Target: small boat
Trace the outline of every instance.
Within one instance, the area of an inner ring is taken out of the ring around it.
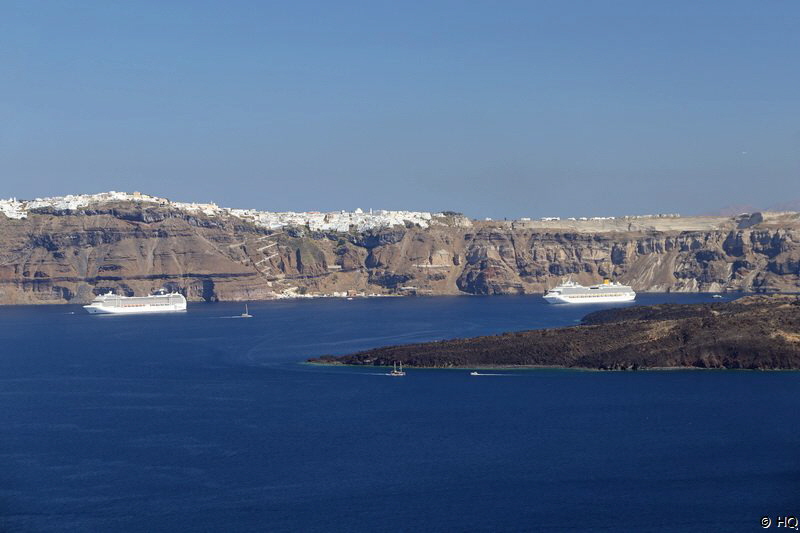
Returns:
[[[719,294],[715,294],[711,297],[716,298],[723,298],[723,296]]]
[[[473,371],[469,374],[472,376],[478,376],[482,375],[480,373],[476,371]]]
[[[248,307],[246,303],[244,312],[239,316],[242,318],[252,318],[252,315],[248,313]]]
[[[400,362],[400,366],[398,371],[397,364],[395,361],[393,368],[393,370],[387,375],[394,376],[404,376],[407,374],[403,371],[402,366],[402,362]]]

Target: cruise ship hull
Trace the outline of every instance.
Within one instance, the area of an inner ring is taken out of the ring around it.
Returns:
[[[625,285],[607,280],[602,284],[585,287],[571,280],[571,279],[560,284],[547,292],[543,297],[548,303],[555,304],[563,303],[570,304],[611,303],[629,302],[635,300],[636,294],[630,286]]]
[[[584,297],[581,295],[545,295],[544,298],[548,303],[555,304],[565,303],[574,304],[606,303],[625,302],[635,301],[635,293],[616,296],[598,295],[592,295],[588,297]]]
[[[140,314],[174,312],[185,311],[187,307],[186,298],[182,295],[177,293],[152,295],[144,297],[133,297],[119,296],[112,293],[97,296],[90,304],[83,306],[89,314]]]
[[[84,309],[91,314],[132,314],[155,313],[173,312],[186,311],[186,305],[173,304],[165,306],[163,305],[153,306],[147,306],[136,308],[114,307],[109,307],[89,305],[84,306]]]

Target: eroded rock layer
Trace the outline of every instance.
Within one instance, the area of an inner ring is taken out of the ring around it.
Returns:
[[[0,215],[0,304],[87,302],[97,293],[112,290],[127,294],[144,294],[159,288],[178,289],[195,301],[265,299],[283,295],[344,293],[385,294],[509,294],[540,293],[567,275],[586,285],[610,277],[633,286],[636,291],[719,291],[728,290],[797,292],[800,288],[800,214],[777,213],[735,218],[707,217],[626,221],[466,222],[462,219],[425,228],[409,225],[364,232],[320,233],[301,227],[270,231],[234,216],[207,216],[150,204],[113,203],[79,211],[40,210],[19,221]]]

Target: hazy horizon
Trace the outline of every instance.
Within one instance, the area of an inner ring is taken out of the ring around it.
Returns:
[[[735,205],[759,209],[800,206],[800,127],[798,3],[688,2],[648,5],[628,0],[607,4],[570,0],[559,2],[462,3],[300,2],[289,5],[255,2],[227,5],[202,2],[74,3],[12,1],[5,3],[0,23],[0,164],[0,197],[29,198],[113,190],[142,192],[174,199],[275,211],[328,211],[361,209],[454,210],[475,218],[599,216],[657,213],[711,214]]]

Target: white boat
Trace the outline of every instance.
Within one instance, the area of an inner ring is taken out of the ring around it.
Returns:
[[[635,300],[636,294],[630,286],[625,285],[607,280],[602,284],[595,285],[587,287],[574,282],[570,279],[549,290],[544,296],[545,301],[549,303],[598,303],[627,302]]]
[[[248,307],[246,303],[244,312],[239,316],[242,318],[252,318],[252,315],[248,313]]]
[[[469,374],[472,376],[478,376],[482,375],[480,373],[476,371],[473,371]]]
[[[117,295],[110,291],[105,294],[99,295],[89,304],[83,307],[91,314],[127,314],[150,313],[185,311],[187,307],[186,298],[181,294],[176,292],[168,293],[161,291],[150,296],[138,297],[134,296],[130,297]]]
[[[398,371],[397,364],[395,361],[393,369],[388,375],[393,376],[404,376],[407,374],[403,371],[402,366],[402,362],[400,362],[400,366]]]

